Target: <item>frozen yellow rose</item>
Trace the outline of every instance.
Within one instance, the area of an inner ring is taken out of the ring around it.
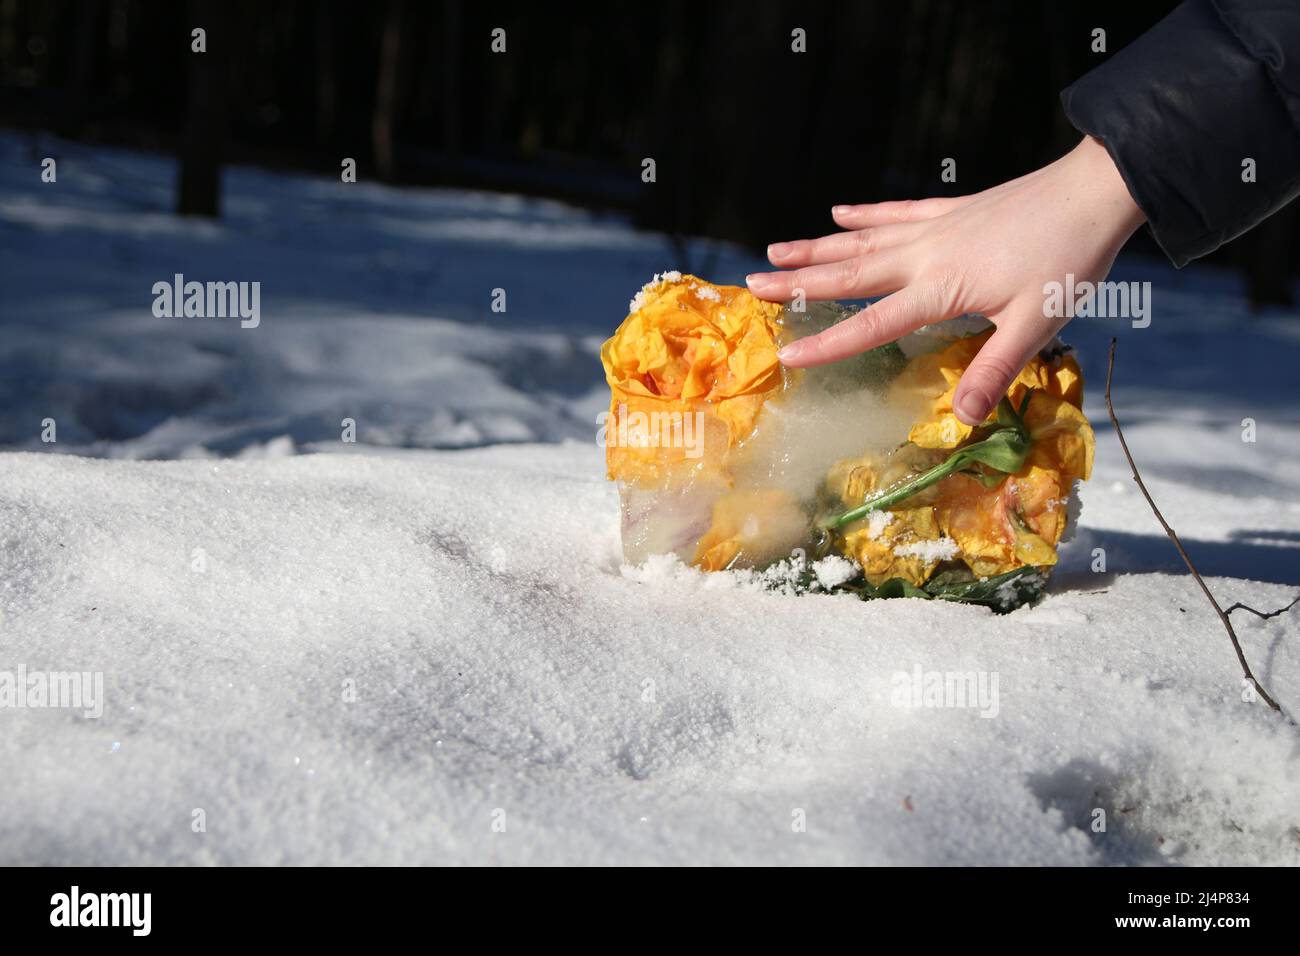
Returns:
[[[917,561],[915,540],[951,538],[958,558],[978,577],[994,576],[1026,566],[1048,567],[1057,563],[1056,548],[1067,524],[1067,503],[1076,480],[1090,477],[1096,438],[1082,410],[1082,378],[1074,359],[1067,355],[1048,360],[1035,356],[1006,393],[1015,408],[1024,408],[1023,420],[1031,446],[1021,469],[990,488],[974,476],[958,472],[893,506],[895,533],[867,535],[861,521],[844,534],[843,551],[859,560],[873,584],[894,575],[920,585],[940,563]],[[839,462],[827,477],[827,488],[852,508],[873,493],[889,488],[936,463],[972,440],[974,429],[959,422],[952,411],[952,398],[960,377],[990,332],[957,340],[940,351],[913,358],[892,385],[894,398],[922,408],[923,417],[910,429],[909,442],[878,465],[870,457]],[[906,561],[891,562],[896,538],[911,535],[902,542]],[[886,471],[889,460],[900,460],[907,468]]]
[[[952,404],[958,382],[965,370],[994,330],[990,329],[984,332],[958,339],[943,349],[913,358],[891,385],[891,399],[906,402],[921,411],[921,417],[909,432],[909,440],[922,447],[951,449],[960,446],[970,438],[973,428],[956,418]],[[1060,399],[1078,409],[1082,407],[1082,376],[1076,360],[1068,353],[1046,360],[1036,355],[1018,375],[1006,393],[1017,410],[1029,389]]]
[[[611,394],[610,414],[606,424],[607,469],[610,479],[661,481],[682,465],[719,469],[728,450],[751,433],[764,400],[782,384],[781,367],[776,357],[780,304],[761,301],[741,287],[714,285],[690,275],[671,274],[646,286],[632,304],[634,308],[600,352]],[[629,422],[664,422],[696,413],[703,417],[703,455],[692,455],[684,442],[622,444],[609,438],[636,431]]]
[[[1089,478],[1096,441],[1084,414],[1070,402],[1046,393],[1034,391],[1023,416],[1030,438],[1030,450],[1024,468],[990,490],[969,475],[953,475],[941,485],[937,506],[940,523],[961,548],[963,559],[973,572],[981,577],[1001,574],[1025,565],[1048,566],[1056,564],[1056,547],[1066,527],[1068,498],[1076,480]]]

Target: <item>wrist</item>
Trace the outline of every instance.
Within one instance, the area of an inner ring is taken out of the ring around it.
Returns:
[[[1086,135],[1071,154],[1094,205],[1119,246],[1123,244],[1146,220],[1146,216],[1133,198],[1121,174],[1109,152],[1101,141]]]

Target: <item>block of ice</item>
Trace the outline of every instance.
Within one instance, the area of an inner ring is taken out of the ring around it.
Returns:
[[[780,346],[849,318],[856,310],[832,303],[809,304],[802,311],[759,300],[742,288],[714,285],[692,276],[669,272],[648,283],[632,301],[633,310],[601,350],[612,401],[604,432],[608,473],[620,489],[624,557],[630,564],[670,553],[706,571],[773,567],[784,563],[797,578],[807,559],[837,553],[856,561],[862,573],[839,586],[870,598],[901,595],[974,601],[1005,609],[1033,595],[1056,560],[1056,546],[1066,531],[1074,485],[1090,472],[1094,438],[1082,410],[1082,378],[1069,350],[1058,344],[1036,357],[1013,384],[995,413],[977,429],[961,423],[951,411],[956,382],[992,330],[986,321],[972,316],[933,326],[850,359],[807,370],[786,369],[775,357]]]

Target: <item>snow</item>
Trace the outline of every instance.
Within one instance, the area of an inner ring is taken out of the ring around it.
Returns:
[[[1081,349],[1100,446],[1078,529],[1043,603],[1003,617],[954,603],[785,594],[746,574],[702,574],[664,557],[631,569],[620,564],[617,492],[604,478],[593,416],[604,406],[595,351],[638,283],[669,254],[667,241],[552,204],[464,193],[382,190],[236,169],[226,179],[231,218],[218,225],[178,224],[138,198],[166,203],[171,171],[161,159],[89,152],[82,169],[130,173],[132,190],[61,161],[59,193],[10,161],[0,171],[0,282],[6,290],[0,353],[4,453],[0,453],[0,669],[102,674],[103,716],[67,708],[0,708],[0,863],[433,863],[1298,864],[1300,757],[1293,724],[1244,699],[1228,639],[1135,489],[1099,401],[1106,340],[1119,334],[1116,406],[1150,489],[1223,603],[1280,608],[1300,590],[1300,401],[1293,391],[1300,331],[1292,316],[1247,317],[1231,280],[1125,261],[1117,278],[1156,278],[1150,328],[1079,319],[1066,336]],[[198,279],[263,281],[262,324],[152,318],[150,285],[177,271]],[[1300,610],[1265,620],[1238,612],[1232,619],[1261,680],[1292,714],[1300,707]],[[757,263],[719,246],[711,277],[733,282]],[[471,218],[489,224],[475,243],[449,242],[437,225]],[[509,312],[488,311],[493,287],[508,289]],[[59,421],[58,443],[39,442],[44,416]],[[358,443],[340,441],[340,419],[356,417]],[[17,137],[0,137],[7,159],[27,155]],[[590,229],[619,234],[619,242],[582,238]]]
[[[869,538],[873,540],[879,539],[894,519],[892,512],[882,510],[869,513],[867,517],[866,531]],[[898,549],[894,549],[896,554]]]
[[[812,566],[814,574],[820,586],[828,590],[847,582],[855,577],[859,572],[857,563],[841,556],[832,555],[815,562]]]
[[[945,537],[933,540],[922,540],[894,546],[891,551],[898,556],[917,556],[926,562],[937,561],[945,561],[957,557],[961,552],[960,548],[953,539]],[[869,525],[868,532],[869,536],[873,536]]]
[[[60,710],[8,711],[0,754],[22,774],[0,793],[5,862],[371,863],[463,862],[1294,863],[1295,729],[1238,696],[1236,669],[1222,632],[1189,579],[1151,573],[1072,582],[1037,607],[1003,620],[980,609],[916,601],[861,603],[846,597],[786,597],[686,569],[626,576],[619,569],[615,494],[600,478],[598,452],[575,443],[471,451],[307,456],[259,461],[126,463],[28,454],[0,455],[6,541],[2,562],[8,657],[35,667],[103,671],[107,698],[99,721]],[[891,699],[895,676],[916,669],[998,675],[999,712],[991,721],[966,708],[899,709]],[[1294,621],[1239,618],[1238,628],[1265,681],[1286,702],[1300,695]],[[1276,607],[1293,588],[1215,579],[1220,595]],[[1143,504],[1101,487],[1088,511],[1118,511],[1140,527]],[[1110,837],[1090,833],[1094,806],[1108,811]],[[206,811],[207,833],[190,832],[192,810]],[[807,833],[791,832],[794,810],[806,811]],[[506,833],[491,832],[496,809],[505,810]]]
[[[682,272],[674,270],[669,270],[662,273],[656,273],[649,282],[645,283],[637,293],[629,302],[628,310],[631,314],[642,308],[649,300],[649,296],[665,284],[673,284],[682,280]],[[704,288],[697,286],[697,290]]]

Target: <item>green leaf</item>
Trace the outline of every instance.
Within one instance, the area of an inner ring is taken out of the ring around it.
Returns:
[[[925,586],[928,593],[938,599],[986,606],[1001,614],[1037,600],[1041,596],[1047,577],[1036,567],[1026,566],[1003,574],[978,580],[968,571],[945,572],[935,576]]]
[[[960,449],[957,454],[963,462],[978,462],[1005,474],[1011,474],[1021,471],[1029,451],[1029,443],[1016,427],[998,428],[984,440]]]
[[[960,473],[964,474],[978,481],[986,488],[992,489],[996,487],[1006,480],[1006,475],[1000,472],[995,472],[991,473],[982,469],[974,468],[962,469]]]
[[[912,598],[931,599],[933,595],[901,578],[891,578],[874,587],[863,580],[864,588],[861,593],[864,599],[882,599],[907,597]]]

